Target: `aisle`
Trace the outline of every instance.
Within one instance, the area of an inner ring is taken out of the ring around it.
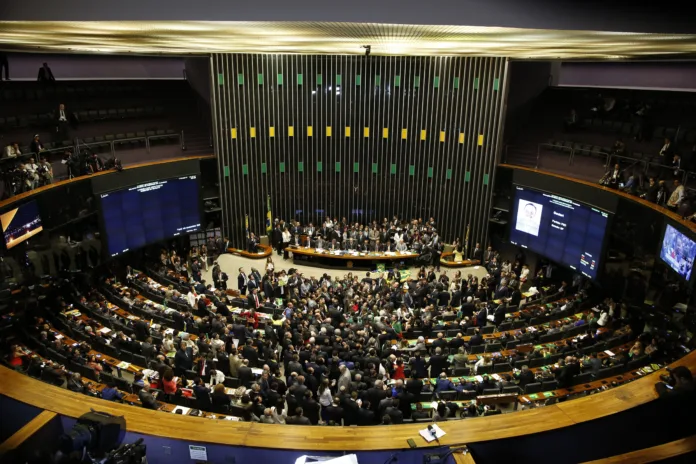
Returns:
[[[218,259],[222,271],[227,273],[229,277],[228,286],[235,289],[237,288],[236,278],[241,266],[248,273],[252,267],[258,269],[261,274],[265,274],[265,270],[266,260],[260,260],[250,259],[230,254],[220,255]],[[350,271],[349,269],[331,269],[321,268],[299,264],[296,264],[290,259],[286,261],[274,253],[273,258],[276,271],[283,269],[287,270],[291,268],[297,269],[305,276],[309,276],[320,277],[327,274],[333,277],[337,276],[342,277]],[[470,273],[480,279],[486,275],[486,270],[480,266],[460,268],[464,277]],[[212,283],[212,265],[209,270],[203,272],[203,277],[208,283]],[[352,274],[363,277],[367,271],[361,270],[354,270]],[[449,269],[442,267],[441,270],[446,270],[448,275],[452,277],[457,269]],[[416,275],[418,271],[418,267],[410,267],[412,277]]]

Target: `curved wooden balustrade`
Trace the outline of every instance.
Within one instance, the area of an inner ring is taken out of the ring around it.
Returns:
[[[93,409],[125,416],[128,431],[180,440],[190,440],[192,427],[197,431],[196,441],[208,443],[280,449],[327,451],[353,450],[363,451],[407,448],[406,439],[413,438],[421,448],[428,445],[417,434],[424,424],[416,424],[370,427],[333,427],[278,425],[227,421],[169,414],[92,398],[50,385],[4,367],[0,367],[0,393],[16,400],[62,415],[75,418]],[[548,406],[509,414],[446,422],[441,427],[448,433],[440,441],[442,445],[459,445],[549,431],[597,419],[641,405],[658,398],[653,386],[666,371],[662,369],[631,383],[590,396]],[[696,350],[671,366],[684,365],[696,372]]]
[[[234,254],[247,258],[252,259],[265,259],[271,255],[273,251],[272,246],[259,244],[256,249],[261,250],[256,253],[252,253],[245,250],[234,248],[228,248],[227,252]]]
[[[116,173],[114,170],[106,170],[94,174],[67,179],[43,186],[27,192],[22,193],[6,199],[0,202],[0,209],[1,209],[17,201],[26,199],[43,192],[71,184],[91,179],[98,176]],[[174,162],[201,159],[213,158],[215,155],[205,155],[201,156],[196,156],[176,158],[154,161],[132,164],[123,167],[123,171],[128,170]]]
[[[480,265],[480,260],[470,259],[464,259],[461,261],[454,261],[454,254],[453,250],[448,252],[442,252],[440,259],[440,265],[450,268],[467,267],[475,266]]]
[[[668,209],[634,195],[629,194],[620,190],[607,187],[591,182],[542,170],[506,164],[500,164],[499,167],[521,170],[538,173],[547,176],[551,176],[572,182],[588,186],[600,190],[606,191],[630,200],[655,211],[665,216],[679,224],[696,235],[696,223],[684,220],[680,215],[676,214]]]

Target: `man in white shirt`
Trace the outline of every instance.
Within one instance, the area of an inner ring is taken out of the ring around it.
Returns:
[[[669,199],[668,198],[667,206],[671,209],[675,210],[679,208],[684,199],[684,187],[677,178],[674,181],[675,188],[672,193]]]
[[[37,187],[38,181],[38,177],[37,172],[38,166],[35,162],[34,158],[30,158],[29,162],[25,165],[25,169],[28,174],[28,183],[32,190]]]
[[[661,149],[659,153],[659,155],[666,159],[673,153],[673,150],[671,146],[671,142],[669,138],[665,138],[663,147]]]
[[[18,143],[15,142],[15,143],[8,145],[5,150],[5,157],[10,158],[16,158],[16,157],[21,155],[21,152],[19,148]]]

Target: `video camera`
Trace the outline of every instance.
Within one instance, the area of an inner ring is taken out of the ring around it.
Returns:
[[[115,416],[102,412],[92,411],[79,418],[71,430],[59,438],[59,450],[60,458],[56,461],[60,463],[141,464],[146,463],[145,457],[146,453],[146,445],[142,445],[143,439],[138,440],[132,444],[121,445],[125,435],[125,419],[121,416]]]

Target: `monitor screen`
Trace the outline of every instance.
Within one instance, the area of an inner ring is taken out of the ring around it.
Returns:
[[[4,213],[0,217],[5,243],[8,250],[36,235],[43,230],[42,223],[39,213],[36,201],[31,201]]]
[[[684,279],[690,280],[694,261],[696,257],[696,243],[671,225],[667,224],[664,233],[659,257]]]
[[[106,193],[100,194],[102,222],[107,243],[107,252],[111,257],[161,240],[198,231],[201,227],[201,221],[198,174],[183,177],[154,181]]]
[[[564,197],[515,185],[515,191],[509,240],[512,244],[529,249],[580,272],[591,279],[596,278],[602,255],[605,234],[609,218],[609,213]]]

